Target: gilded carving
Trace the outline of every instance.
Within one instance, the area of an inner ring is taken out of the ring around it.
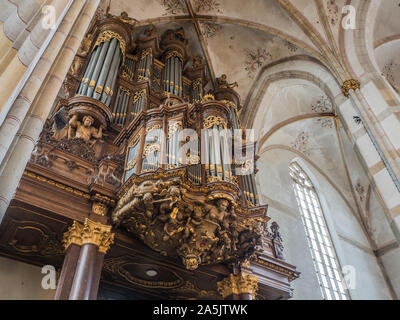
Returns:
[[[108,209],[107,205],[104,204],[99,202],[95,202],[94,204],[93,202],[92,209],[93,213],[94,213],[101,216],[105,216],[107,213]]]
[[[351,79],[344,81],[344,82],[342,86],[342,90],[343,94],[347,97],[349,97],[350,93],[350,90],[359,90],[360,88],[360,83],[358,80],[352,79]]]
[[[114,224],[134,234],[144,241],[148,246],[166,256],[179,256],[187,269],[192,270],[197,269],[199,265],[216,263],[233,259],[247,259],[255,253],[255,249],[259,244],[259,238],[263,229],[257,227],[258,221],[250,228],[244,220],[248,220],[251,216],[245,218],[236,214],[232,195],[222,190],[223,186],[218,186],[219,192],[213,192],[207,196],[201,196],[190,191],[190,186],[180,178],[163,179],[159,173],[158,178],[150,181],[150,177],[141,182],[137,181],[121,194],[120,199],[112,215]]]
[[[258,279],[257,277],[240,273],[239,275],[235,275],[231,274],[223,280],[217,283],[218,287],[218,291],[224,299],[233,295],[245,294],[249,294],[253,297],[255,297],[258,289]]]
[[[120,47],[124,57],[124,61],[125,59],[126,46],[126,42],[121,35],[113,31],[107,30],[106,30],[99,35],[93,48],[95,48],[102,43],[107,42],[115,38],[119,41]]]
[[[206,118],[203,123],[203,128],[205,129],[209,129],[214,127],[215,126],[223,126],[226,130],[227,126],[225,121],[223,118],[216,116],[210,116]]]
[[[99,223],[94,222],[86,218],[84,224],[74,221],[73,225],[72,225],[64,235],[63,243],[66,250],[71,244],[75,244],[80,246],[86,244],[92,244],[97,245],[99,252],[106,254],[109,249],[111,245],[114,241],[114,233],[111,233],[111,226],[106,226]]]
[[[167,60],[171,58],[172,57],[177,57],[182,61],[183,61],[183,57],[181,53],[175,50],[171,50],[173,51],[169,51],[166,55],[165,59]]]
[[[82,235],[83,225],[79,223],[75,220],[72,225],[64,235],[63,240],[63,244],[65,249],[67,249],[71,244],[75,244],[79,246],[83,245],[82,244]]]
[[[210,101],[214,101],[215,100],[215,96],[211,94],[207,94],[203,97],[202,102]]]

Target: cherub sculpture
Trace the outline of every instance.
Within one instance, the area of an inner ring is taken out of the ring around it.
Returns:
[[[207,206],[208,212],[208,219],[209,219],[218,223],[228,229],[229,225],[229,224],[226,220],[226,218],[231,214],[228,210],[229,206],[229,201],[225,199],[220,199],[216,202],[216,206]]]

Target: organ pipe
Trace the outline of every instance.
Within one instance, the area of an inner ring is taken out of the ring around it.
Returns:
[[[90,59],[80,86],[79,85],[78,94],[81,95],[96,99],[109,106],[111,102],[113,93],[113,88],[115,87],[119,69],[123,54],[121,50],[120,41],[115,38],[111,38],[109,41],[101,42],[94,50]]]

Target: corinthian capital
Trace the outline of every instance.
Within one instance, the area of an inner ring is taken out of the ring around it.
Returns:
[[[71,244],[75,244],[80,246],[86,244],[93,244],[97,246],[99,251],[100,252],[105,254],[109,249],[111,245],[114,241],[114,233],[111,232],[111,226],[107,226],[90,220],[86,218],[84,224],[74,221],[73,225],[69,229],[64,235],[63,243],[66,250]]]
[[[246,275],[241,273],[235,277],[232,273],[226,278],[220,282],[217,283],[218,287],[218,291],[224,299],[232,295],[247,294],[251,294],[254,298],[258,289],[258,278],[254,276]]]

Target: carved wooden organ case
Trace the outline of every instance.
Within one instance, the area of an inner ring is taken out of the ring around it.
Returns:
[[[67,176],[67,181],[74,181],[76,188],[70,191],[82,194],[93,202],[93,212],[110,219],[115,230],[120,230],[140,240],[153,250],[167,257],[178,259],[187,270],[196,270],[199,266],[220,264],[241,268],[252,260],[260,268],[280,268],[280,272],[290,281],[298,276],[294,267],[284,263],[282,253],[283,248],[280,236],[268,231],[267,206],[260,206],[253,172],[257,172],[255,161],[248,160],[242,163],[230,162],[235,153],[243,154],[246,144],[236,142],[246,137],[233,134],[235,129],[241,129],[238,113],[241,99],[224,77],[217,79],[216,87],[205,93],[208,82],[204,58],[190,56],[184,29],[166,30],[160,37],[154,27],[150,27],[134,39],[133,24],[119,17],[108,16],[93,25],[82,43],[64,83],[62,95],[49,120],[27,170],[32,179],[38,175],[30,173],[40,165]],[[55,164],[67,152],[73,158],[64,160],[71,172],[67,173]],[[278,265],[265,262],[263,257],[281,260]],[[188,130],[197,134],[198,139],[189,139]],[[255,151],[253,142],[249,149]],[[231,136],[220,133],[229,132]]]

